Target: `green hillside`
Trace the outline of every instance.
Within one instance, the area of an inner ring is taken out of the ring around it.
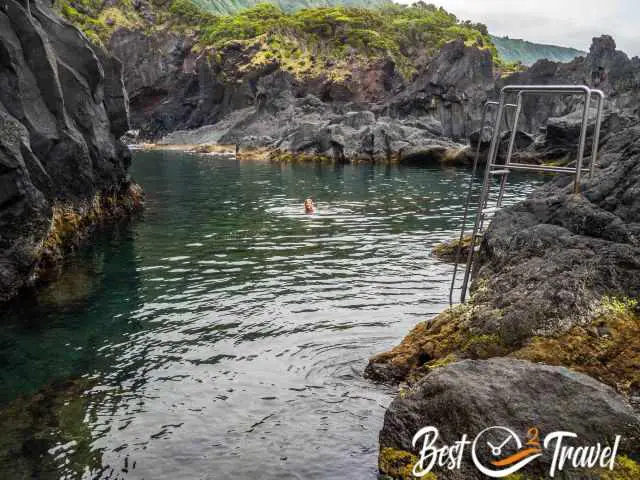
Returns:
[[[245,9],[253,7],[261,3],[269,3],[275,5],[285,12],[293,12],[301,9],[338,6],[368,8],[374,8],[391,4],[391,0],[288,0],[191,0],[196,4],[206,11],[220,15],[230,15]]]
[[[376,9],[338,6],[300,9],[292,12],[285,12],[278,7],[265,2],[231,15],[216,15],[197,6],[190,0],[172,0],[161,5],[159,0],[152,0],[145,4],[147,13],[135,7],[131,0],[123,0],[102,4],[97,0],[56,0],[62,14],[76,24],[94,42],[106,45],[114,30],[123,27],[147,32],[172,30],[188,33],[195,41],[193,48],[196,53],[205,52],[214,55],[231,42],[252,48],[252,67],[276,62],[297,76],[315,76],[324,72],[337,80],[346,75],[357,65],[368,65],[373,60],[392,59],[406,79],[416,71],[416,59],[425,54],[434,55],[447,42],[461,38],[466,44],[489,50],[497,61],[497,54],[484,25],[460,21],[453,15],[440,8],[420,2],[412,6],[402,6],[391,3]],[[153,21],[148,21],[150,10],[153,14]],[[327,73],[327,65],[332,65]]]
[[[539,44],[520,39],[511,39],[507,37],[490,36],[495,45],[501,58],[506,62],[520,62],[524,65],[529,66],[541,59],[547,59],[553,61],[566,63],[577,57],[586,55],[586,52],[571,48],[543,44]]]

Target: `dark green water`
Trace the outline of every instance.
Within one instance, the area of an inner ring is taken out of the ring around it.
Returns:
[[[415,323],[445,309],[452,266],[430,257],[430,248],[437,242],[456,236],[467,171],[373,166],[272,165],[158,152],[136,154],[132,174],[147,191],[147,209],[141,220],[98,237],[93,246],[77,255],[60,281],[36,295],[3,307],[0,329],[0,478],[271,479],[376,479],[377,435],[393,391],[362,379],[367,358],[396,344]],[[523,197],[540,178],[524,177],[512,180],[507,202]],[[319,215],[304,216],[301,202],[310,194],[317,199]]]

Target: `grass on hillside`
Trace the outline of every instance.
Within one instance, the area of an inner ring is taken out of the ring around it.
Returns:
[[[101,8],[101,0],[56,0],[56,5],[63,15],[83,30],[93,42],[105,44],[114,30],[119,27],[151,31],[155,29],[170,29],[193,34],[196,38],[195,51],[218,50],[230,42],[256,44],[259,48],[254,60],[257,64],[277,61],[285,68],[300,76],[317,74],[327,69],[338,70],[341,64],[348,70],[355,60],[369,60],[379,58],[392,58],[400,71],[406,78],[415,71],[414,60],[423,51],[430,55],[435,54],[445,43],[460,38],[467,44],[489,49],[498,63],[497,52],[484,25],[460,21],[453,15],[440,8],[420,2],[411,6],[391,5],[375,9],[343,7],[310,8],[288,13],[271,4],[260,4],[231,16],[218,16],[204,11],[191,0],[172,0],[168,8],[153,7],[153,3],[148,4],[155,16],[155,23],[147,22],[133,6],[132,0],[120,0],[108,8]]]

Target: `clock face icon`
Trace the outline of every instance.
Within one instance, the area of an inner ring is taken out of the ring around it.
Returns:
[[[477,446],[476,443],[477,453],[486,452],[495,459],[498,459],[522,448],[522,443],[518,435],[507,427],[495,426],[483,430],[476,438]]]
[[[472,459],[476,467],[487,476],[494,478],[501,478],[514,473],[535,459],[542,455],[542,449],[530,447],[528,442],[527,447],[523,448],[523,443],[517,434],[509,428],[500,426],[488,427],[477,435],[472,446]]]
[[[487,446],[491,449],[491,455],[494,457],[501,457],[503,449],[507,446],[511,446],[513,443],[515,449],[521,448],[521,444],[519,438],[512,432],[505,428],[504,437],[505,439],[499,443],[500,444],[495,445],[489,440],[486,441]],[[502,429],[502,427],[495,427],[498,429]],[[499,435],[498,438],[502,438]]]

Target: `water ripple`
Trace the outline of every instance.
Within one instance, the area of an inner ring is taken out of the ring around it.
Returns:
[[[96,248],[100,286],[91,296],[91,309],[82,304],[67,320],[69,331],[57,331],[71,348],[81,347],[92,354],[70,358],[67,350],[59,352],[55,374],[79,371],[95,376],[101,395],[92,394],[85,423],[92,436],[91,451],[99,452],[100,465],[89,467],[70,445],[53,450],[57,464],[91,469],[95,477],[106,477],[127,467],[127,478],[213,478],[311,479],[376,478],[377,433],[393,391],[364,381],[361,374],[368,357],[395,344],[415,324],[444,308],[452,266],[436,261],[429,252],[435,243],[456,236],[468,172],[394,167],[239,164],[232,160],[157,153],[136,153],[133,175],[145,186],[149,205],[143,219],[126,238]],[[44,340],[48,327],[16,339],[50,346],[8,362],[3,373],[9,389],[22,384],[11,368],[20,365],[35,379],[54,376],[45,361],[56,354],[56,347]],[[526,194],[539,179],[516,176],[504,200],[511,203]],[[310,194],[318,201],[318,214],[305,216],[301,202]],[[55,311],[48,307],[42,317],[55,326]]]

